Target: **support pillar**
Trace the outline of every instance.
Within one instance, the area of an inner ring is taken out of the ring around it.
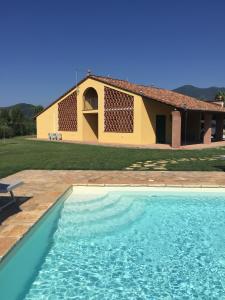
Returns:
[[[205,144],[209,144],[211,143],[211,139],[212,129],[211,130],[212,124],[212,114],[208,112],[205,112],[204,117],[204,130],[203,143]]]
[[[221,141],[223,140],[223,136],[224,120],[224,115],[222,114],[218,114],[216,117],[216,141]]]
[[[175,111],[172,111],[172,139],[171,144],[172,148],[179,148],[181,145],[181,112],[177,110],[173,110]]]

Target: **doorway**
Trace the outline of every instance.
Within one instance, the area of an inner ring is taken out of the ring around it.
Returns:
[[[166,116],[164,115],[156,115],[156,143],[165,144],[166,142]]]
[[[92,141],[97,142],[98,140],[98,114],[84,114],[83,116],[84,120],[84,124],[83,122],[84,128],[83,126],[84,132],[83,131],[84,136],[84,140],[87,141]]]

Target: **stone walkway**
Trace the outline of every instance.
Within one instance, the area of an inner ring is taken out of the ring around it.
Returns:
[[[177,164],[185,162],[195,162],[204,161],[208,162],[211,161],[224,160],[224,156],[223,156],[213,155],[215,156],[206,157],[208,156],[202,157],[191,157],[183,158],[165,159],[154,161],[150,160],[144,161],[139,161],[130,165],[124,169],[129,171],[133,170],[135,171],[154,170],[159,171],[168,170],[168,167],[171,165]]]
[[[4,256],[23,236],[46,212],[56,201],[64,191],[69,188],[72,184],[79,185],[130,185],[153,186],[195,187],[225,187],[225,174],[222,172],[186,172],[140,171],[135,172],[131,171],[50,171],[29,170],[20,172],[3,179],[7,182],[12,182],[16,180],[23,180],[25,184],[16,190],[16,195],[18,195],[23,199],[27,198],[28,200],[20,204],[20,210],[16,210],[9,211],[9,215],[3,221],[0,226],[0,258]]]

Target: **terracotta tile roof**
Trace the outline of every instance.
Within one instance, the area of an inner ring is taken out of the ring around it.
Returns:
[[[41,114],[54,104],[58,102],[61,98],[65,96],[74,89],[87,79],[90,78],[97,80],[100,82],[111,85],[111,86],[123,89],[126,91],[151,99],[161,102],[179,109],[197,110],[202,111],[221,112],[225,112],[225,108],[215,104],[207,102],[202,101],[195,98],[183,95],[169,90],[148,86],[137,84],[132,83],[124,80],[115,79],[107,77],[93,75],[89,75],[81,80],[79,83],[71,88],[49,105],[42,111],[35,116],[34,118],[38,117]]]
[[[183,95],[169,90],[148,86],[141,85],[128,82],[129,81],[115,79],[106,77],[92,75],[88,77],[99,81],[125,90],[142,96],[148,98],[170,105],[176,108],[183,109],[203,111],[220,112],[225,112],[225,108],[215,104],[202,101],[192,97]]]

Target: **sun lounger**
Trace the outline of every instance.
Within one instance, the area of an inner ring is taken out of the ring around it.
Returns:
[[[0,182],[0,193],[10,193],[11,197],[11,201],[10,201],[5,205],[0,208],[0,211],[7,206],[13,203],[16,203],[17,202],[14,195],[13,190],[22,185],[23,183],[22,181],[18,181],[18,182],[11,183],[11,185],[9,182],[9,184],[2,182]]]

